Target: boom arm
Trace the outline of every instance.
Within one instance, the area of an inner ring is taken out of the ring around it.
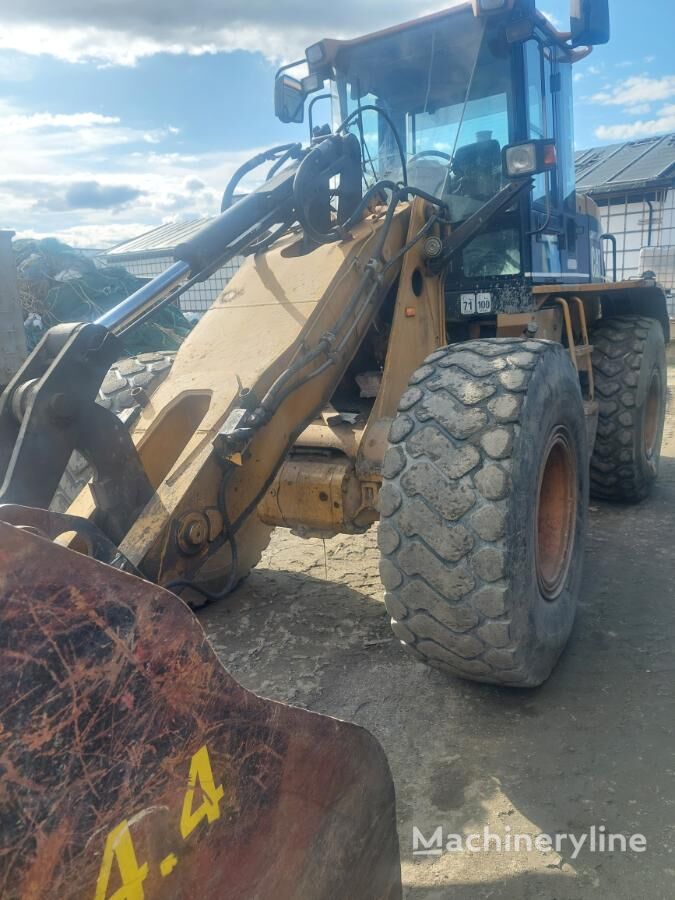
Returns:
[[[109,366],[123,353],[118,339],[142,322],[158,308],[177,299],[180,293],[196,282],[207,278],[230,258],[245,251],[275,224],[291,222],[296,217],[295,204],[297,164],[293,163],[226,210],[176,250],[176,261],[170,268],[92,323],[64,325],[51,329],[0,397],[0,502],[48,507],[73,451],[78,449],[96,470],[94,488],[106,532],[119,541],[153,493],[128,434],[115,417],[94,403]],[[333,137],[320,149],[325,179],[335,175],[348,177],[354,168],[353,137]],[[305,159],[317,154],[318,148],[311,148],[305,155]]]

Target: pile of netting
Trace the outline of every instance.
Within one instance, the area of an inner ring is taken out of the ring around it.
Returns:
[[[33,349],[45,332],[55,324],[95,320],[105,311],[115,306],[148,281],[131,274],[121,266],[100,266],[93,259],[53,238],[39,240],[21,239],[13,242],[17,265],[19,292],[24,314],[24,322],[29,349]],[[191,328],[191,324],[176,306],[170,305],[159,310],[147,321],[122,340],[125,348],[130,356],[157,350],[176,350]]]

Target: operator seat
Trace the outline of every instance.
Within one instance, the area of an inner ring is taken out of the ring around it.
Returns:
[[[457,192],[466,197],[485,202],[492,198],[500,189],[502,172],[501,159],[501,148],[498,140],[490,139],[475,142],[458,148],[453,159],[453,174]]]
[[[440,197],[448,176],[448,166],[434,159],[425,158],[411,161],[408,166],[408,183],[413,186],[425,191],[433,196]]]

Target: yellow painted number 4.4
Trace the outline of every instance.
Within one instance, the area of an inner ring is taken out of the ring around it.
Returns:
[[[102,863],[96,886],[95,900],[139,900],[143,900],[144,893],[142,884],[148,874],[148,864],[138,865],[127,820],[125,820],[109,833],[104,850]],[[122,884],[108,899],[107,892],[114,860],[116,861]]]
[[[207,748],[203,746],[192,757],[189,773],[188,788],[184,798],[180,822],[180,830],[183,838],[187,838],[201,821],[206,818],[210,824],[220,817],[220,802],[223,798],[224,792],[223,786],[215,783]],[[194,794],[199,787],[202,795],[202,801],[197,808],[193,810]]]
[[[143,882],[148,876],[148,863],[139,866],[133,844],[128,821],[124,820],[109,833],[103,853],[101,868],[97,880],[94,900],[144,900]],[[211,824],[220,817],[220,803],[224,795],[223,787],[215,783],[207,748],[203,745],[191,758],[187,790],[184,796],[180,821],[180,833],[186,839],[204,818]],[[114,863],[118,870],[119,878],[115,877],[113,883],[121,881],[121,886],[108,896],[108,892]],[[201,802],[193,809],[196,791]],[[173,866],[165,873],[162,869],[162,875],[169,874]]]

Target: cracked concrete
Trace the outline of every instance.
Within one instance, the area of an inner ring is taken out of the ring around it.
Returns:
[[[675,595],[673,553],[675,513],[675,404],[670,404],[660,482],[651,500],[634,508],[593,502],[583,591],[571,644],[547,684],[534,691],[503,690],[451,679],[409,658],[391,633],[384,608],[374,529],[364,536],[305,541],[278,530],[257,569],[229,600],[205,609],[198,615],[223,663],[243,685],[263,695],[359,723],[376,735],[387,751],[396,786],[405,897],[413,900],[481,898],[583,900],[594,898],[668,900],[675,895]],[[494,833],[582,832],[604,824],[608,832],[641,833],[647,837],[646,853],[591,853],[585,847],[574,860],[570,843],[559,852],[466,852],[414,859],[412,854],[412,825],[428,836],[441,824],[446,832],[480,832],[487,824]]]

